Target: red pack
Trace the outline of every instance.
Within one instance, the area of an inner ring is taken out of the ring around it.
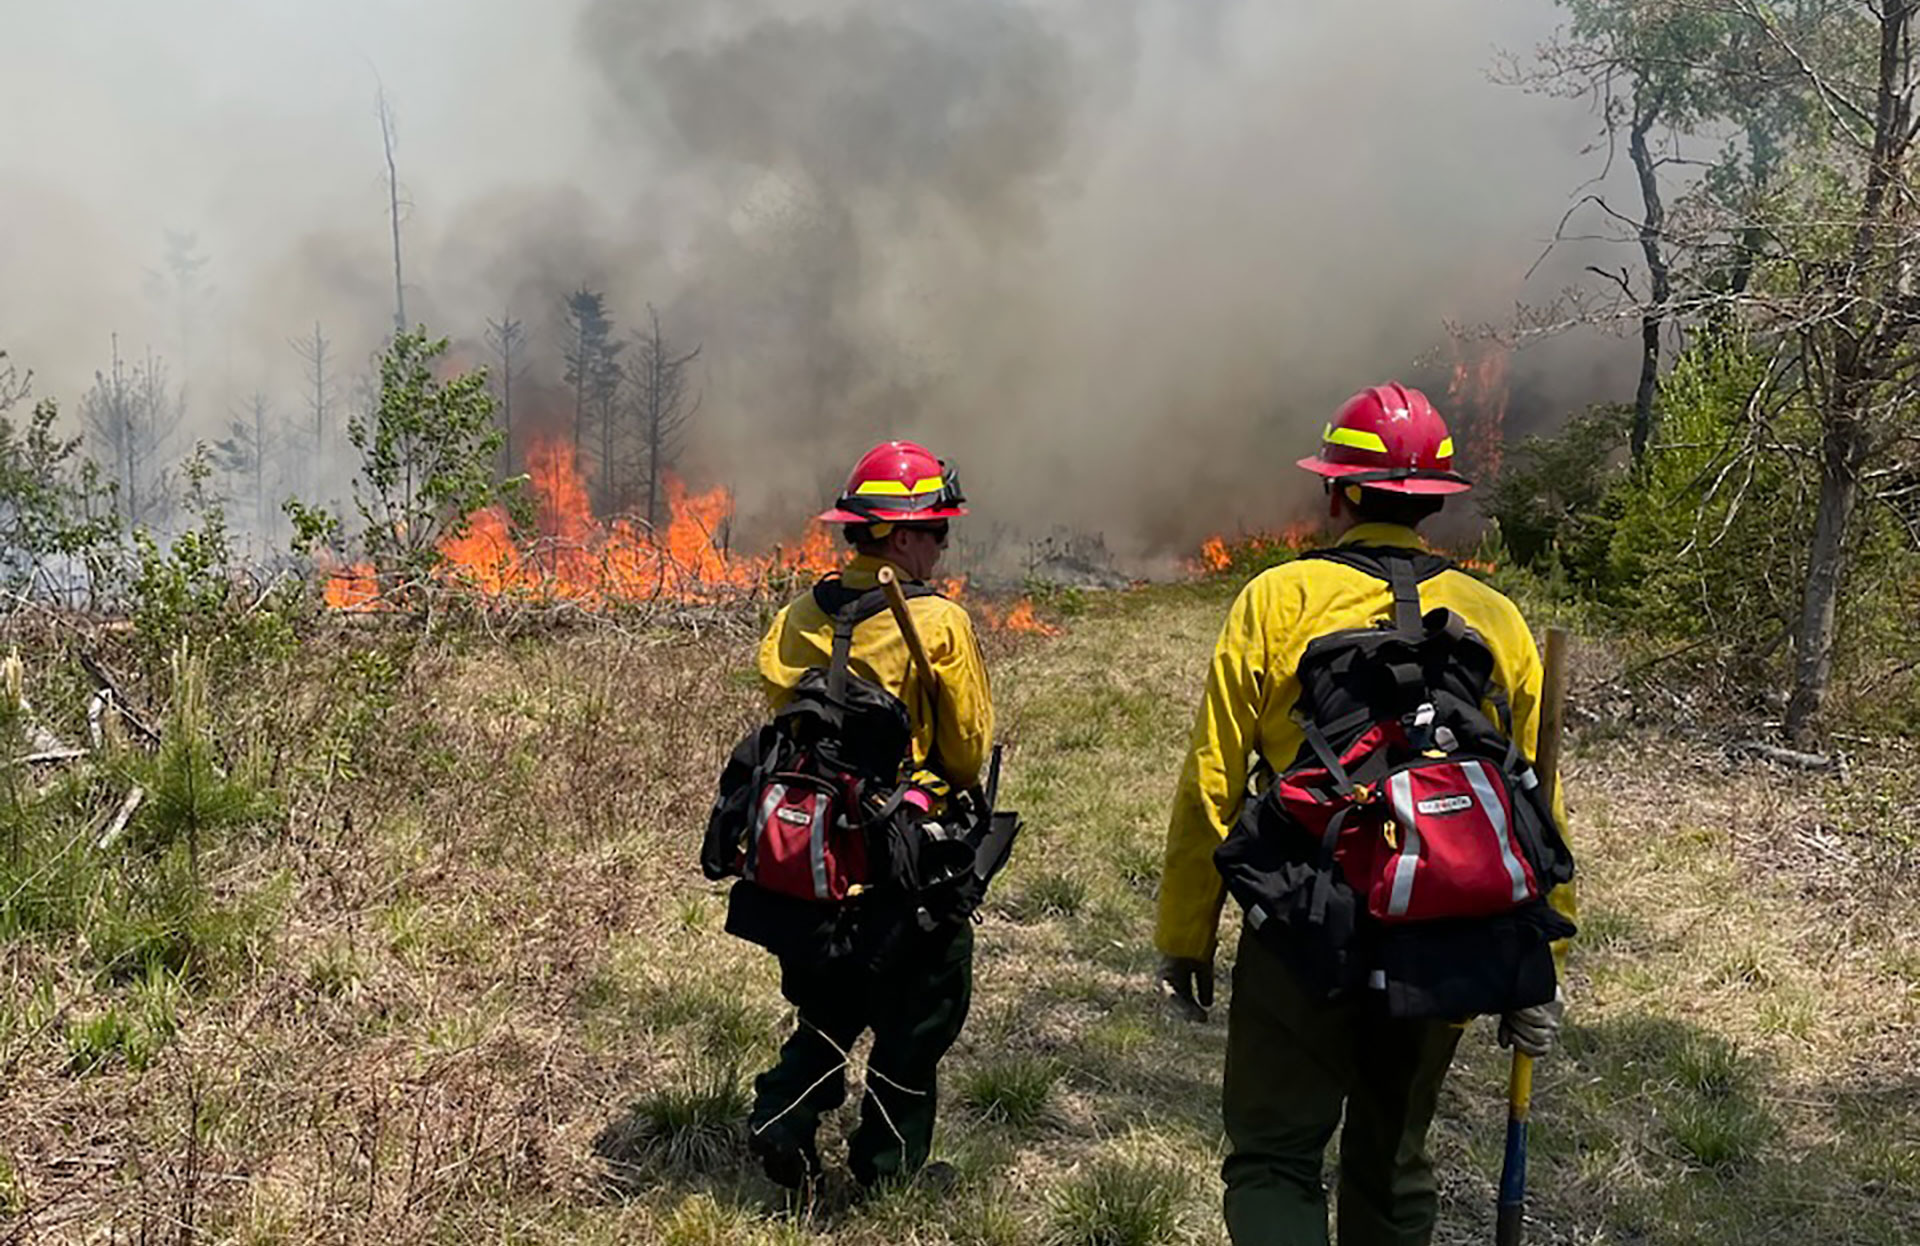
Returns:
[[[769,891],[801,899],[840,902],[870,883],[864,819],[857,820],[857,780],[847,775],[820,776],[797,771],[774,774],[762,786],[749,823],[742,877]]]
[[[1469,757],[1422,758],[1387,771],[1383,781],[1353,784],[1343,793],[1331,770],[1307,766],[1277,779],[1272,795],[1301,830],[1314,839],[1331,838],[1332,855],[1348,885],[1363,898],[1368,915],[1387,923],[1482,917],[1505,913],[1539,898],[1542,892],[1516,827],[1515,800],[1504,772],[1484,759]],[[1380,724],[1357,740],[1339,761],[1348,774],[1370,770],[1375,758],[1406,752],[1406,739],[1400,723]]]

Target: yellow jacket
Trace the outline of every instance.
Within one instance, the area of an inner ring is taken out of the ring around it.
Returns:
[[[1274,567],[1248,582],[1234,602],[1216,646],[1172,808],[1158,909],[1156,945],[1168,957],[1207,959],[1214,954],[1224,887],[1211,856],[1239,817],[1254,755],[1281,772],[1294,761],[1304,737],[1292,714],[1299,692],[1297,666],[1308,641],[1335,631],[1368,626],[1391,615],[1392,596],[1388,585],[1358,570],[1325,560],[1307,559]],[[1495,680],[1508,693],[1516,736],[1529,757],[1537,747],[1544,670],[1532,635],[1512,601],[1466,573],[1449,570],[1420,585],[1423,609],[1446,607],[1456,612],[1485,639],[1495,659]],[[1339,543],[1423,549],[1421,538],[1409,527],[1364,523],[1348,531]],[[1555,908],[1571,917],[1575,908],[1572,889],[1563,885],[1548,897]],[[1564,832],[1566,817],[1557,782],[1554,813]]]
[[[921,780],[938,779],[957,789],[979,784],[992,740],[994,723],[988,679],[969,616],[961,606],[940,596],[925,596],[909,600],[909,609],[937,679],[937,691],[924,688],[894,616],[884,610],[856,625],[848,661],[851,672],[886,688],[907,706],[913,730],[914,768]],[[761,643],[758,665],[763,686],[774,708],[783,706],[807,669],[826,666],[831,658],[833,623],[808,592],[781,610]],[[874,589],[883,559],[856,555],[841,575],[848,589]]]

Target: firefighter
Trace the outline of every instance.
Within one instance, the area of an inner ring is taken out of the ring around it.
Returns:
[[[1433,1232],[1438,1197],[1426,1140],[1441,1084],[1463,1030],[1457,1022],[1390,1019],[1364,992],[1325,997],[1307,986],[1264,940],[1243,929],[1235,963],[1223,1086],[1225,1219],[1235,1246],[1301,1246],[1329,1241],[1322,1171],[1326,1147],[1345,1115],[1339,1153],[1338,1240],[1344,1246],[1427,1243]],[[1280,772],[1292,764],[1305,738],[1292,713],[1300,692],[1297,669],[1308,641],[1328,633],[1369,626],[1393,615],[1390,586],[1339,561],[1303,559],[1272,568],[1245,585],[1232,607],[1214,652],[1170,818],[1156,928],[1161,983],[1187,1015],[1201,1021],[1213,1001],[1213,969],[1224,888],[1213,855],[1240,815],[1254,757]],[[1420,391],[1389,383],[1351,397],[1326,429],[1321,451],[1298,465],[1322,478],[1340,544],[1422,550],[1416,527],[1470,484],[1453,470],[1453,443],[1441,416]],[[1495,658],[1494,680],[1510,699],[1514,737],[1530,757],[1537,741],[1544,672],[1532,635],[1513,602],[1468,574],[1447,569],[1420,586],[1424,608],[1449,607],[1481,635]],[[1504,1016],[1500,1041],[1541,1056],[1555,1043],[1563,1005],[1557,1000]],[[1571,917],[1572,892],[1561,886],[1547,897],[1554,909]]]
[[[916,1176],[923,1186],[947,1187],[954,1181],[951,1166],[927,1163],[935,1124],[938,1062],[957,1038],[970,1007],[974,942],[970,921],[938,923],[864,915],[861,920],[888,921],[889,930],[862,932],[889,951],[878,967],[864,960],[782,956],[780,988],[799,1016],[775,1066],[756,1078],[749,1145],[772,1181],[793,1190],[808,1189],[821,1170],[814,1137],[821,1115],[845,1101],[845,1055],[864,1031],[873,1032],[859,1122],[849,1141],[849,1168],[863,1187]],[[994,721],[987,676],[968,613],[954,601],[930,594],[912,597],[909,608],[939,686],[922,688],[901,629],[884,610],[856,626],[849,655],[850,672],[895,694],[907,707],[912,727],[913,803],[939,815],[950,794],[978,787],[990,749]],[[858,460],[836,504],[818,519],[841,526],[854,554],[839,576],[846,590],[873,590],[884,565],[911,585],[931,580],[948,541],[949,522],[968,513],[954,471],[916,443],[895,440],[877,446]],[[829,664],[834,624],[809,591],[780,611],[762,642],[757,662],[764,689],[776,710],[786,703],[809,670]]]

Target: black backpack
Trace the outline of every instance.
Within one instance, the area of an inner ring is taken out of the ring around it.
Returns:
[[[936,822],[903,800],[911,779],[912,727],[907,707],[888,690],[848,670],[853,629],[888,606],[882,590],[854,591],[831,575],[813,589],[816,604],[835,622],[830,665],[805,672],[786,705],[736,746],[721,775],[701,853],[702,871],[709,879],[740,878],[729,896],[728,931],[778,954],[828,958],[857,954],[876,961],[888,951],[890,928],[906,924],[930,931],[964,919],[977,907],[987,881],[979,848],[992,821],[978,793],[955,793],[948,814]],[[936,595],[926,584],[902,583],[907,598]]]
[[[1295,711],[1306,738],[1299,754],[1244,810],[1214,857],[1230,891],[1246,912],[1248,927],[1325,997],[1370,991],[1392,1016],[1454,1019],[1550,1001],[1557,985],[1549,943],[1575,933],[1572,924],[1544,902],[1547,892],[1572,878],[1573,862],[1530,765],[1513,738],[1510,704],[1493,676],[1495,660],[1482,638],[1449,609],[1422,613],[1419,585],[1453,565],[1441,556],[1389,547],[1341,547],[1303,555],[1341,563],[1385,581],[1393,590],[1393,616],[1376,626],[1330,633],[1308,643],[1298,667],[1300,694]]]

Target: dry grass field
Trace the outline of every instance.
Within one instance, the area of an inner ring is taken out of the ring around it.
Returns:
[[[1004,801],[1023,810],[1029,829],[983,914],[974,1013],[944,1072],[940,1155],[961,1169],[959,1190],[940,1201],[912,1189],[854,1202],[843,1169],[810,1215],[787,1216],[746,1158],[739,1129],[746,1085],[788,1023],[768,958],[720,931],[724,894],[700,878],[694,856],[720,758],[759,711],[749,670],[754,618],[700,631],[597,628],[506,640],[471,631],[420,643],[383,628],[328,627],[295,652],[212,682],[210,719],[220,750],[204,774],[251,786],[201,820],[189,854],[159,813],[100,850],[134,763],[12,769],[0,805],[0,921],[0,1242],[603,1242],[1125,1246],[1225,1240],[1218,1223],[1218,1082],[1225,1009],[1198,1027],[1173,1016],[1152,989],[1151,913],[1165,810],[1203,664],[1231,585],[1210,581],[1095,599],[1057,638],[989,637],[1008,758]],[[1534,1243],[1906,1244],[1920,1239],[1920,869],[1912,750],[1861,745],[1846,783],[1733,760],[1717,739],[1609,719],[1590,690],[1615,668],[1603,649],[1579,647],[1569,771],[1584,905],[1565,1050],[1542,1065],[1534,1132]],[[1482,1021],[1465,1041],[1436,1126],[1446,1243],[1491,1242],[1506,1063]],[[29,697],[42,708],[76,701],[66,660],[48,648],[27,664]]]

